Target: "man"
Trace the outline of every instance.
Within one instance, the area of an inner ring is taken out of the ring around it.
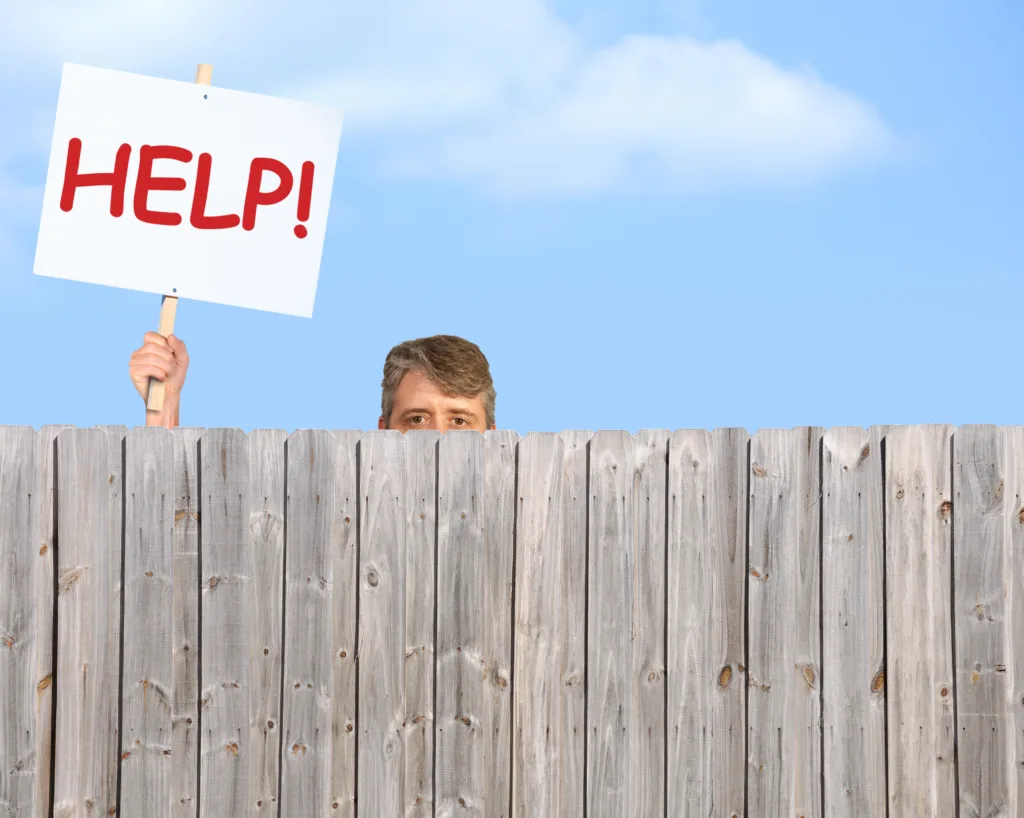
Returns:
[[[394,347],[385,359],[382,387],[382,408],[377,428],[405,432],[411,429],[424,429],[444,432],[452,429],[484,431],[495,428],[495,392],[487,360],[477,345],[456,336],[439,335],[405,342]],[[181,396],[189,361],[186,345],[173,335],[165,337],[150,331],[145,336],[143,345],[132,354],[129,365],[130,378],[145,402],[150,377],[166,382],[164,408],[159,412],[146,410],[146,425],[172,428],[178,425]]]

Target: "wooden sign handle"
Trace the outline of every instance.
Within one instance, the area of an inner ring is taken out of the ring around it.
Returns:
[[[178,298],[171,295],[165,295],[162,301],[158,329],[158,333],[165,337],[173,333]],[[162,411],[165,394],[165,383],[150,377],[147,401],[147,409],[153,411]],[[212,64],[198,64],[196,74],[195,83],[201,85],[211,85],[212,77]]]

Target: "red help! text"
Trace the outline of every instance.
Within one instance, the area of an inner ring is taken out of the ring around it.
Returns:
[[[234,228],[240,225],[246,232],[255,229],[257,207],[278,204],[287,198],[295,184],[293,174],[285,164],[272,158],[254,158],[251,163],[241,216],[236,214],[208,215],[206,211],[212,168],[212,156],[208,153],[199,153],[189,222],[194,228],[209,230]],[[152,210],[147,206],[150,191],[181,191],[186,189],[186,180],[181,177],[153,175],[153,163],[159,159],[172,160],[185,164],[192,163],[193,153],[185,148],[167,145],[143,145],[139,150],[139,162],[134,194],[133,209],[136,219],[148,224],[172,226],[180,225],[184,219],[180,213]],[[80,173],[82,141],[72,137],[69,144],[60,204],[61,211],[69,212],[73,209],[76,190],[82,187],[107,186],[111,187],[110,214],[114,217],[122,217],[123,213],[131,146],[123,143],[115,154],[113,172]],[[304,224],[309,218],[315,164],[307,161],[301,167],[295,234],[299,239],[307,237],[307,230]],[[277,186],[267,191],[261,190],[265,172],[277,177]]]

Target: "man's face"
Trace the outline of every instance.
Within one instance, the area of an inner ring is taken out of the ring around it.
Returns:
[[[415,429],[435,430],[443,433],[449,430],[467,430],[486,431],[486,412],[481,399],[444,395],[429,378],[417,371],[407,372],[400,383],[393,400],[390,425],[386,425],[382,416],[379,420],[378,429],[390,429],[405,432]]]

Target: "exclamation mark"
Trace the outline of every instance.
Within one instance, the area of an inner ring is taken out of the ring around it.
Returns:
[[[307,228],[301,223],[308,220],[310,212],[314,170],[314,163],[307,161],[302,164],[297,217],[300,223],[294,227],[294,234],[301,239],[306,237],[308,233]]]

